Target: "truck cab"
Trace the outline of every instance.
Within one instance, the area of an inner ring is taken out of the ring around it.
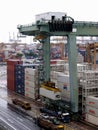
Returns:
[[[64,123],[69,123],[71,119],[70,114],[68,113],[63,113],[60,115],[60,119],[59,117],[60,121],[62,121]]]
[[[24,109],[27,110],[31,110],[31,106],[29,102],[24,101],[20,99],[14,98],[13,100],[12,98],[12,103],[19,106]]]

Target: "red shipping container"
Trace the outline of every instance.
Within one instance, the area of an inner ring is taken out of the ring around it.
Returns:
[[[15,65],[18,64],[22,64],[24,63],[20,60],[17,60],[11,59],[7,61],[7,88],[10,90],[15,91]]]

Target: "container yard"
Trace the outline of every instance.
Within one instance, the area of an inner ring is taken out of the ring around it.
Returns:
[[[0,98],[6,100],[8,105],[7,107],[10,108],[10,111],[19,112],[24,116],[26,116],[33,122],[31,123],[39,128],[34,130],[42,129],[49,130],[98,130],[98,73],[97,54],[98,46],[97,37],[95,42],[91,41],[91,37],[98,36],[98,23],[94,22],[85,22],[75,21],[72,17],[68,16],[64,13],[58,12],[50,12],[36,15],[36,20],[35,24],[29,25],[21,25],[17,26],[17,28],[21,34],[26,35],[33,36],[38,42],[35,47],[31,45],[29,49],[28,48],[29,45],[25,45],[25,48],[20,46],[20,50],[16,48],[14,53],[9,52],[6,48],[7,53],[1,52],[6,55],[6,58],[0,54],[2,58],[0,66],[2,71],[7,71],[3,75],[5,76],[4,79],[6,83],[4,87],[0,87],[2,93],[3,90],[5,94],[3,98],[2,94]],[[91,42],[86,40],[82,41],[82,37],[88,37],[89,35]],[[85,44],[80,44],[77,37],[81,37],[81,42],[85,42]],[[2,43],[2,47],[4,47],[4,43]],[[32,127],[28,130],[33,130]],[[17,127],[13,125],[14,128]]]

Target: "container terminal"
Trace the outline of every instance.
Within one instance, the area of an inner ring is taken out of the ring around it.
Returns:
[[[17,28],[20,34],[28,36],[34,36],[33,40],[37,42],[35,46],[23,44],[23,45],[16,43],[11,46],[11,49],[4,49],[10,45],[7,43],[1,43],[0,46],[2,48],[2,52],[0,52],[1,62],[1,68],[5,67],[6,73],[4,73],[7,81],[5,89],[6,93],[6,98],[1,95],[1,98],[6,100],[9,108],[14,111],[20,112],[24,115],[28,115],[40,129],[53,130],[97,130],[98,128],[98,64],[97,54],[98,46],[98,23],[96,22],[75,21],[72,17],[68,16],[64,13],[60,12],[49,12],[47,13],[39,14],[35,16],[36,21],[35,23],[24,25],[18,25]],[[1,91],[2,93],[2,87],[0,87]]]

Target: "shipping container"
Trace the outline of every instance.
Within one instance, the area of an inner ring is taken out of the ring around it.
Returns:
[[[62,82],[65,83],[65,82],[69,84],[70,84],[69,77],[70,76],[63,73],[58,73],[57,80],[58,82]]]
[[[92,106],[87,105],[86,108],[86,112],[91,115],[98,117],[98,108],[90,107]]]
[[[59,91],[55,91],[51,90],[41,87],[40,86],[39,93],[40,95],[53,100],[60,100],[61,98],[61,92]]]
[[[50,65],[54,65],[57,64],[57,60],[50,60]]]
[[[38,87],[33,88],[35,87],[29,87],[25,86],[25,92],[26,92],[38,93]]]
[[[66,100],[70,101],[70,86],[69,75],[67,75],[63,73],[59,73],[57,77],[57,85],[58,83],[57,87],[61,90],[61,98],[62,100]]]
[[[7,79],[7,89],[13,91],[15,91],[15,82],[14,78],[10,78],[12,77],[8,78]]]
[[[28,68],[33,68],[34,67],[33,64],[17,64],[15,70],[16,68],[16,74],[24,74],[25,73],[25,69]]]
[[[29,64],[19,64],[15,65],[15,76],[16,74],[15,79],[15,92],[21,94],[21,95],[25,95],[25,69],[27,68],[31,68],[32,67],[33,69],[33,65]]]
[[[98,96],[88,96],[86,99],[86,104],[93,107],[98,108]]]
[[[35,100],[39,98],[37,97],[40,96],[36,93],[29,92],[25,91],[25,96],[27,97]]]
[[[38,76],[37,75],[33,75],[27,74],[25,72],[25,80],[38,83]]]
[[[25,94],[24,87],[17,87],[15,91],[17,93],[24,96]]]
[[[78,72],[82,72],[87,70],[91,70],[91,68],[89,64],[87,63],[82,63],[84,62],[80,63],[77,63],[77,70]],[[65,70],[68,71],[69,71],[69,64],[67,63],[65,63]]]
[[[24,63],[20,60],[16,60],[12,59],[14,60],[10,59],[7,61],[7,88],[10,90],[15,91],[15,65],[17,64],[21,64]]]
[[[56,59],[57,60],[56,63],[59,64],[58,61],[59,60],[63,58],[64,58],[64,52],[63,54],[64,50],[64,43],[60,43],[62,42],[55,44],[57,43],[51,43],[50,52],[51,52],[50,59]]]
[[[35,88],[36,87],[37,88],[38,87],[38,83],[35,81],[33,81],[25,80],[25,87],[29,87],[33,88],[31,87]],[[37,79],[37,81],[38,81],[38,80]]]
[[[52,71],[51,70],[50,75],[51,81],[53,79],[57,80],[57,77],[59,73],[60,73],[62,72]]]
[[[64,72],[65,70],[64,64],[56,64],[49,66],[51,67],[51,71]]]
[[[25,74],[32,75],[33,75],[36,76],[34,75],[38,76],[38,70],[36,69],[30,68],[26,68],[25,70]]]
[[[62,92],[66,93],[69,92],[70,92],[70,83],[69,85],[66,81],[64,82],[58,82],[57,80],[57,86],[61,91]]]
[[[90,114],[86,114],[86,121],[93,124],[98,126],[98,117],[94,116]]]

